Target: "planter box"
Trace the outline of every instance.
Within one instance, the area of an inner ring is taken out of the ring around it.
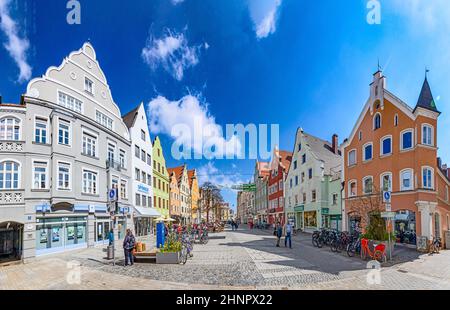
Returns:
[[[176,252],[164,253],[157,252],[159,253],[156,253],[156,263],[159,264],[179,264],[180,256],[180,252]]]

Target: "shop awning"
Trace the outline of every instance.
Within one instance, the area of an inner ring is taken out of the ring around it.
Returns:
[[[135,206],[134,208],[136,212],[135,217],[160,217],[161,215],[155,208],[139,207]]]

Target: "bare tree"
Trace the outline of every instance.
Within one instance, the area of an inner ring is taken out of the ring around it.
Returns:
[[[217,210],[217,207],[220,206],[223,201],[224,201],[220,190],[216,185],[210,182],[205,182],[201,187],[202,196],[201,199],[201,204],[203,208],[204,209],[200,211],[206,211],[207,220],[209,220],[209,214],[211,210]]]

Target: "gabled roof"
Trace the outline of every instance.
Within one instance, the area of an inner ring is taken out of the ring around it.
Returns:
[[[270,163],[266,162],[262,162],[258,161],[256,163],[256,168],[260,177],[264,177],[269,175],[270,173]]]
[[[185,169],[185,165],[184,165],[173,168],[169,168],[167,169],[169,174],[169,177],[173,172],[175,175],[178,183],[180,186],[182,178],[184,169]]]
[[[139,107],[140,109],[141,104],[140,103],[137,107],[132,110],[122,117],[123,120],[128,129],[129,129],[133,126],[138,113]]]
[[[310,150],[316,158],[324,163],[325,174],[330,175],[332,171],[331,170],[341,165],[341,158],[340,154],[335,154],[333,151],[332,144],[329,142],[304,132],[301,132],[303,137],[310,149]]]
[[[279,150],[278,153],[278,154],[280,158],[280,162],[282,166],[285,169],[286,173],[289,169],[292,159],[292,157],[293,153],[288,151]]]
[[[425,78],[419,97],[417,104],[414,110],[415,111],[418,107],[422,108],[435,112],[440,113],[437,109],[429,84],[426,77]]]
[[[196,175],[196,170],[194,169],[190,170],[188,170],[188,176],[189,186],[191,190],[192,188],[193,180]]]

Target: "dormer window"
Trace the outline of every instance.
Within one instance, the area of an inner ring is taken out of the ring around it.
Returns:
[[[373,127],[375,131],[376,130],[380,128],[381,128],[381,114],[379,113],[377,113],[374,118],[374,123]]]
[[[85,82],[84,87],[85,91],[91,94],[93,94],[93,83],[90,79],[86,78],[85,77]]]

